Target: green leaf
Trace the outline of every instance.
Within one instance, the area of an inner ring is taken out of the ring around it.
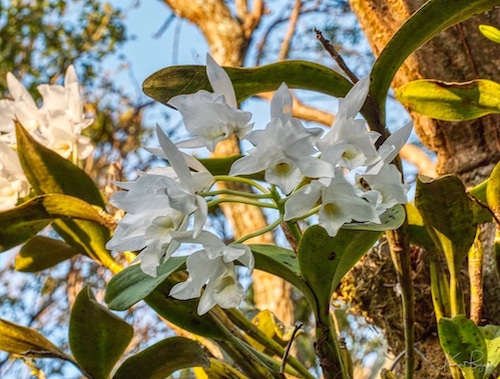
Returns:
[[[487,355],[486,344],[480,329],[469,319],[464,315],[458,315],[452,319],[444,317],[439,320],[438,327],[438,332],[441,345],[448,358],[452,360],[460,369],[466,379],[482,379],[487,362]]]
[[[496,325],[487,325],[483,326],[478,326],[482,334],[486,344],[487,356],[487,361],[485,370],[482,378],[488,378],[500,363],[500,326]]]
[[[24,171],[27,177],[37,194],[50,193],[58,193],[76,197],[92,205],[104,209],[105,205],[102,197],[97,187],[86,173],[66,159],[36,142],[31,136],[20,124],[16,122],[16,132],[19,157]],[[111,235],[108,229],[93,222],[81,220],[56,220],[53,224],[54,228],[65,241],[77,250],[113,269],[116,264],[105,246]]]
[[[435,119],[449,121],[465,121],[475,119],[490,114],[496,114],[500,113],[500,84],[490,80],[481,79],[460,83],[449,83],[437,80],[416,80],[399,87],[395,92],[396,98],[405,106],[418,113]]]
[[[360,231],[341,229],[335,237],[330,237],[322,227],[316,225],[308,228],[305,232],[302,238],[299,246],[298,259],[300,268],[303,278],[316,296],[319,306],[328,307],[332,293],[340,282],[343,277],[375,243],[383,233],[374,231]]]
[[[487,207],[487,195],[486,195],[489,179],[488,179],[474,187],[467,190],[469,195],[476,199],[473,203],[473,207],[474,219],[476,224],[480,224],[492,221],[492,216],[491,212],[484,207]],[[480,201],[483,204],[479,204]]]
[[[16,354],[31,358],[58,358],[66,360],[72,360],[42,335],[34,330],[2,319],[0,319],[0,349],[9,353]]]
[[[18,245],[34,235],[46,226],[52,221],[59,218],[65,218],[87,220],[111,227],[110,224],[110,219],[102,215],[97,209],[86,202],[78,198],[61,194],[52,193],[37,196],[16,207],[0,213],[0,224],[4,226],[0,232],[0,249],[3,251],[11,247]]]
[[[255,268],[272,274],[285,280],[292,284],[302,292],[313,308],[316,308],[316,300],[309,287],[302,279],[297,257],[293,251],[273,245],[248,244],[253,253],[255,258]]]
[[[208,376],[208,378],[215,379],[248,379],[248,377],[236,369],[232,366],[224,362],[214,358],[209,358],[210,366],[207,368],[202,369]]]
[[[114,276],[108,284],[106,289],[105,300],[110,309],[122,311],[128,309],[135,304],[149,295],[168,277],[183,266],[188,256],[182,257],[171,257],[163,264],[158,267],[157,277],[152,277],[146,274],[141,270],[140,265],[136,264],[128,267]]]
[[[69,331],[69,344],[72,352],[77,362],[85,371],[88,376],[93,379],[108,379],[111,371],[118,360],[122,355],[129,344],[133,336],[133,328],[124,321],[97,302],[91,290],[86,286],[78,295],[71,311]]]
[[[381,222],[380,224],[370,223],[356,223],[344,224],[341,229],[348,230],[356,230],[379,231],[394,230],[399,228],[403,223],[406,216],[405,209],[401,204],[396,204],[396,205],[384,212],[380,217]]]
[[[16,132],[18,148],[18,152],[24,172],[37,194],[46,193],[60,193],[76,197],[104,209],[105,205],[102,195],[97,187],[90,177],[82,170],[66,159],[49,149],[40,144],[18,123],[16,123]]]
[[[488,25],[479,25],[479,29],[482,34],[487,38],[492,41],[498,43],[500,43],[500,30],[492,26]]]
[[[228,175],[231,167],[234,162],[240,158],[244,155],[234,155],[229,157],[217,158],[200,158],[198,159],[207,169],[212,175]],[[255,180],[259,180],[264,181],[264,172],[260,172],[255,174],[247,175],[241,175],[241,177],[247,178]]]
[[[496,216],[500,216],[500,161],[495,167],[492,172],[488,181],[486,189],[486,196],[487,202],[490,208]]]
[[[170,289],[179,282],[170,276],[159,285],[149,296],[144,299],[147,304],[152,308],[161,316],[170,322],[192,333],[209,338],[227,340],[226,333],[213,319],[209,312],[201,317],[197,313],[197,306],[200,299],[182,300],[175,299],[169,296]]]
[[[457,273],[463,263],[475,238],[476,226],[473,221],[472,204],[472,200],[467,196],[464,185],[459,178],[453,175],[447,175],[436,179],[432,179],[420,176],[417,181],[415,200],[415,204],[423,219],[427,228],[431,228],[439,240],[434,240],[434,242],[440,244],[447,260],[449,267],[454,267]]]
[[[127,359],[119,368],[113,378],[116,379],[135,379],[139,378],[156,379],[163,379],[168,377],[176,371],[179,370],[192,367],[209,367],[210,365],[207,354],[203,348],[198,342],[182,337],[173,337],[161,341]]]
[[[35,236],[29,240],[21,249],[15,260],[15,269],[22,272],[37,272],[52,267],[61,262],[72,257],[79,253],[74,248],[62,241],[42,236]]]
[[[477,14],[491,10],[495,6],[500,4],[500,0],[470,0],[466,1],[448,0],[429,0],[421,8],[410,17],[396,33],[385,47],[376,61],[372,70],[372,80],[370,88],[370,93],[382,112],[381,120],[385,120],[385,102],[390,85],[396,73],[407,57],[440,32]]]
[[[311,90],[336,97],[344,97],[352,87],[351,83],[339,73],[329,68],[312,62],[291,60],[253,68],[244,68],[224,67],[232,81],[238,102],[242,101],[255,94],[263,92],[274,91],[284,82],[291,88]],[[149,96],[165,104],[174,96],[194,93],[200,90],[212,90],[207,78],[205,66],[173,66],[161,70],[148,77],[143,84],[143,90]],[[371,102],[367,102],[360,113],[370,122],[377,119],[377,111]]]
[[[423,219],[416,207],[410,203],[405,204],[408,220],[408,228],[410,236],[410,243],[422,247],[432,254],[435,255],[437,247],[432,238],[429,234],[426,227]]]

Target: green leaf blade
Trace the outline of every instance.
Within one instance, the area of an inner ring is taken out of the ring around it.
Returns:
[[[183,337],[173,337],[159,342],[129,358],[120,366],[113,378],[116,379],[135,379],[139,378],[156,379],[163,379],[168,377],[176,371],[187,368],[194,367],[209,367],[210,365],[207,354],[199,343]]]
[[[32,358],[57,358],[69,360],[69,357],[42,335],[34,330],[19,325],[6,320],[0,319],[0,349],[9,353],[16,354]]]
[[[111,371],[118,360],[122,355],[129,344],[133,336],[133,328],[124,321],[98,303],[90,289],[86,286],[77,297],[71,312],[69,334],[69,344],[72,352],[77,362],[92,379],[108,379]]]
[[[171,257],[163,264],[159,266],[157,277],[152,277],[146,274],[141,270],[140,265],[133,265],[120,272],[111,279],[106,289],[105,300],[110,309],[123,311],[128,309],[135,304],[149,295],[165,280],[173,273],[181,268],[184,264],[187,258],[186,256],[183,257]]]
[[[435,119],[449,121],[465,121],[475,119],[490,114],[496,114],[500,113],[500,84],[490,80],[481,79],[471,81],[462,83],[448,83],[437,80],[416,80],[400,87],[395,91],[396,97],[403,105],[418,113]]]

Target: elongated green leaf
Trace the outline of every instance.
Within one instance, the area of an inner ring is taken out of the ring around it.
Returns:
[[[421,215],[427,227],[433,229],[440,240],[434,242],[440,244],[448,262],[449,267],[454,267],[458,270],[463,263],[474,240],[476,231],[476,226],[474,223],[472,209],[472,201],[467,195],[463,184],[458,177],[452,175],[448,175],[436,179],[432,179],[421,176],[418,178],[415,199],[415,204]]]
[[[105,300],[111,310],[125,310],[129,308],[152,293],[165,279],[184,265],[187,257],[183,257],[171,257],[163,264],[158,267],[158,273],[157,277],[152,277],[146,274],[141,270],[140,265],[133,265],[120,272],[111,279],[106,288]]]
[[[416,80],[400,87],[395,91],[396,97],[402,104],[414,111],[423,115],[436,119],[448,121],[463,121],[475,119],[490,114],[496,114],[500,113],[500,84],[490,80],[482,79],[459,83],[448,83],[437,80]]]
[[[492,215],[491,211],[487,208],[487,190],[489,179],[488,179],[474,187],[467,190],[467,193],[474,199],[473,206],[474,219],[475,223],[480,224],[492,221]]]
[[[423,219],[416,207],[413,204],[409,203],[405,205],[407,213],[409,227],[408,228],[410,235],[410,243],[425,248],[429,252],[434,255],[436,252],[437,247],[432,238],[429,234],[427,230]]]
[[[0,223],[3,227],[0,231],[0,249],[2,251],[21,243],[33,236],[52,221],[59,218],[68,218],[85,220],[89,220],[104,225],[110,226],[110,219],[99,213],[97,209],[86,202],[78,198],[61,194],[52,193],[39,195],[12,209],[0,213]]]
[[[308,228],[305,232],[301,240],[299,247],[298,259],[301,272],[304,279],[315,295],[318,300],[319,305],[328,306],[332,292],[336,289],[342,278],[376,242],[382,234],[382,232],[370,231],[358,231],[341,229],[335,237],[330,237],[322,227],[316,225]]]
[[[482,379],[487,361],[487,355],[486,344],[481,332],[474,322],[469,319],[464,315],[459,315],[451,319],[444,317],[439,320],[438,327],[438,332],[441,345],[447,355],[460,369],[466,379]]]
[[[385,115],[385,102],[390,85],[397,71],[409,55],[440,32],[477,14],[490,10],[495,6],[500,4],[500,0],[470,0],[466,1],[448,0],[431,0],[426,3],[416,12],[405,23],[396,33],[385,47],[376,61],[372,70],[372,79],[370,93],[380,108],[383,122]]]
[[[210,366],[207,368],[202,369],[208,376],[208,378],[215,379],[248,379],[248,377],[236,369],[232,366],[224,362],[214,358],[209,358]]]
[[[108,379],[111,371],[118,360],[122,355],[129,344],[133,336],[133,328],[124,321],[101,305],[96,300],[91,290],[86,286],[78,295],[71,311],[69,333],[69,344],[72,352],[77,362],[86,372],[93,379]]]
[[[36,142],[26,130],[18,123],[16,123],[16,132],[18,148],[18,153],[25,173],[32,186],[38,194],[47,193],[60,193],[76,197],[104,209],[105,205],[102,196],[97,187],[89,176],[82,170],[66,159]]]
[[[493,211],[495,215],[500,216],[500,161],[495,167],[491,174],[487,184],[486,191],[486,196],[487,202],[491,210]]]
[[[496,325],[487,325],[483,326],[478,326],[481,332],[486,344],[487,356],[487,360],[486,367],[484,371],[483,378],[489,378],[495,369],[500,363],[500,326]]]
[[[482,34],[487,38],[492,41],[500,44],[500,30],[490,25],[479,25],[479,29]]]
[[[67,160],[36,142],[21,125],[17,122],[16,131],[19,157],[25,173],[32,186],[38,194],[49,193],[58,193],[76,197],[100,208],[106,207],[98,189],[89,176],[82,170]],[[106,242],[110,239],[110,231],[106,228],[93,222],[81,220],[58,220],[53,223],[53,227],[66,242],[76,249],[111,268],[116,265],[105,247]]]
[[[310,289],[301,277],[300,269],[298,263],[297,257],[293,251],[273,245],[268,245],[250,244],[249,246],[254,254],[255,260],[255,267],[260,270],[270,273],[283,279],[294,285],[296,287],[301,291],[314,309],[316,306],[316,300]]]
[[[42,236],[35,236],[29,240],[21,249],[15,260],[15,269],[24,272],[37,272],[52,267],[61,262],[72,257],[79,253],[74,248],[62,241]]]
[[[197,313],[197,308],[199,299],[185,300],[181,300],[175,299],[169,296],[170,290],[178,281],[171,276],[162,282],[149,296],[144,299],[146,303],[158,313],[162,317],[176,325],[192,333],[209,338],[224,340],[227,338],[225,333],[221,328],[213,319],[209,312],[201,317]]]
[[[284,82],[291,88],[311,90],[336,97],[344,97],[353,86],[345,77],[333,70],[315,63],[304,61],[295,61],[291,60],[253,68],[238,68],[228,67],[224,68],[232,80],[238,102],[242,101],[255,94],[270,91],[274,91]],[[148,77],[143,84],[143,90],[149,96],[165,104],[174,96],[184,94],[191,94],[203,89],[208,91],[212,90],[207,78],[205,66],[176,66],[163,69]],[[377,119],[377,110],[369,100],[364,106],[361,112],[366,119],[372,123]]]
[[[67,360],[71,360],[61,350],[54,345],[41,334],[29,328],[1,319],[0,320],[0,350],[32,358],[59,358]]]
[[[116,379],[135,379],[139,378],[156,379],[163,379],[168,377],[176,371],[186,368],[195,367],[209,367],[208,355],[199,343],[182,337],[173,337],[161,341],[133,356],[127,359],[119,368],[113,378]]]
[[[217,158],[204,158],[198,159],[208,170],[212,175],[228,175],[230,171],[231,166],[235,161],[244,155],[234,155],[229,157]],[[264,172],[260,172],[255,174],[247,175],[242,175],[242,177],[251,179],[264,181]]]

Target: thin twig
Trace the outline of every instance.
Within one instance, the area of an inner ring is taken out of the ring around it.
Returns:
[[[351,71],[340,54],[336,50],[334,46],[330,42],[330,41],[324,38],[321,31],[315,28],[314,30],[316,34],[317,38],[322,44],[325,49],[329,52],[332,57],[351,80],[354,83],[358,82],[359,78]]]
[[[283,355],[279,373],[284,377],[285,368],[289,353],[297,332],[304,326],[301,322],[296,322],[295,325],[294,331],[293,331],[290,339],[288,342],[287,346]]]

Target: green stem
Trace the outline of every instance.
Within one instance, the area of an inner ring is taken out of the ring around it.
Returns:
[[[277,207],[275,204],[265,203],[257,201],[247,200],[243,199],[227,198],[224,198],[226,197],[214,200],[207,202],[208,206],[209,207],[213,207],[218,205],[222,203],[235,203],[246,204],[255,206],[263,208],[269,208],[276,209]]]
[[[269,190],[252,180],[240,177],[236,177],[224,175],[216,175],[218,176],[214,176],[214,180],[216,181],[237,182],[246,184],[256,188],[261,191],[261,192],[266,194],[269,193]]]
[[[337,337],[333,334],[334,327],[328,311],[327,314],[319,315],[316,324],[316,340],[315,347],[316,353],[319,358],[319,362],[323,372],[324,379],[336,379],[340,378],[345,379],[350,379],[348,374],[345,369],[340,346]]]
[[[474,242],[469,252],[469,257],[468,261],[469,267],[470,293],[470,317],[477,325],[481,320],[481,312],[483,301],[483,257],[484,253],[480,237],[481,235],[481,230],[478,226]]]
[[[412,278],[411,259],[409,243],[408,222],[406,218],[405,221],[399,229],[394,231],[387,231],[386,234],[390,248],[391,257],[397,273],[398,282],[401,287],[404,325],[405,347],[405,378],[409,379],[413,378],[414,367],[415,363],[414,354],[414,325],[415,321],[414,298]]]
[[[280,216],[277,220],[272,223],[261,229],[248,234],[234,241],[234,243],[242,243],[247,240],[252,238],[263,234],[272,230],[278,226],[280,225],[280,224],[283,220],[283,216]]]
[[[200,196],[204,197],[224,195],[235,196],[250,198],[261,199],[269,199],[273,197],[272,195],[268,194],[258,194],[238,191],[232,190],[214,190],[216,191],[211,191],[200,193]]]
[[[226,314],[234,324],[243,330],[248,335],[277,355],[282,356],[284,355],[285,349],[278,343],[269,337],[259,329],[240,312],[236,309],[230,309],[225,311]],[[287,360],[287,363],[303,376],[305,379],[312,379],[316,378],[295,358],[290,355]]]

